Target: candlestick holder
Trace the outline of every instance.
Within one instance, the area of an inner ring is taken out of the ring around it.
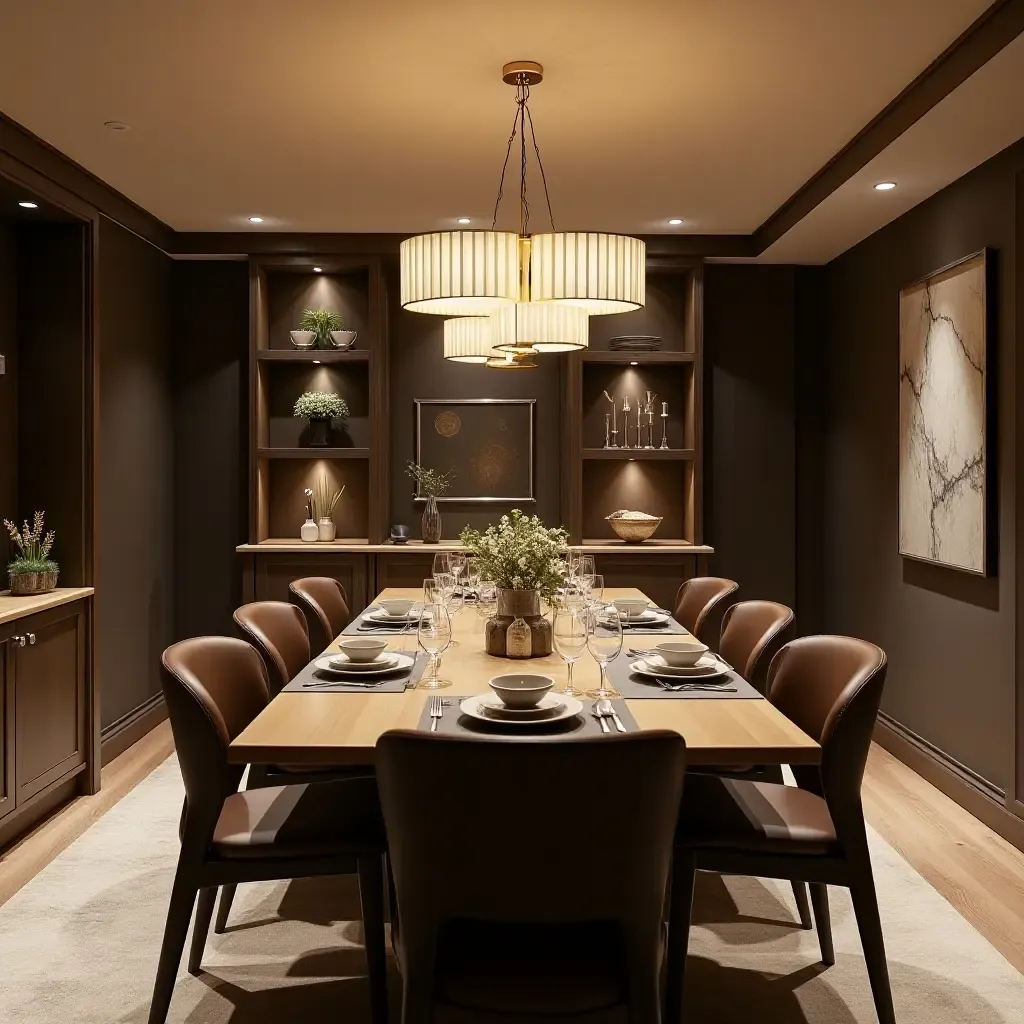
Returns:
[[[616,408],[615,401],[610,395],[607,390],[603,390],[603,395],[608,400],[611,405],[611,445],[607,441],[607,429],[606,432],[606,448],[610,448],[614,449],[618,448],[617,437],[618,432],[616,421]]]
[[[642,413],[642,404],[640,399],[638,397],[636,404],[636,413],[637,417],[636,426],[637,433],[636,438],[635,450],[639,450],[643,447],[642,440],[642,423],[641,419]]]
[[[610,441],[610,426],[611,416],[607,412],[605,415],[605,437],[604,448],[607,449],[611,448]]]
[[[645,400],[644,411],[647,417],[647,443],[644,447],[651,450],[655,448],[653,441],[653,405],[656,398],[656,392],[648,390],[645,395]]]
[[[624,425],[623,429],[624,437],[623,447],[628,449],[630,447],[629,442],[629,422],[628,415],[631,410],[631,406],[627,395],[623,399],[622,408],[624,420]]]
[[[662,436],[660,449],[667,451],[668,447],[666,427],[668,415],[667,408],[667,401],[662,401],[662,411],[660,414],[662,421]]]

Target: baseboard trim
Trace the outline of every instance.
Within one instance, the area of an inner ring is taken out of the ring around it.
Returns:
[[[874,735],[875,741],[926,780],[1018,849],[1024,851],[1024,821],[1007,809],[1005,792],[958,762],[943,751],[883,712],[879,712]]]
[[[101,731],[101,765],[105,766],[148,733],[167,717],[167,711],[163,693],[153,696],[131,712],[116,721]]]

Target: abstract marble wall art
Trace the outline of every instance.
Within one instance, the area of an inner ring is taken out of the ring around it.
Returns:
[[[900,290],[900,455],[899,484],[900,554],[984,575],[988,570],[987,527],[988,497],[987,474],[987,255],[981,251]]]

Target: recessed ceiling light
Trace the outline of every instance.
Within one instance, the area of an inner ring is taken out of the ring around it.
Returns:
[[[250,216],[248,218],[249,222],[254,223],[263,223],[263,217],[259,216]]]
[[[313,271],[316,273],[322,273],[322,268],[318,266],[314,266],[316,267],[313,267]]]
[[[17,204],[21,207],[27,209],[38,209],[38,204],[34,202],[30,201],[21,201]]]
[[[314,365],[319,365],[321,364],[321,360],[314,360],[312,361]]]
[[[889,191],[895,189],[897,186],[895,182],[889,181],[883,181],[874,185],[874,189],[877,191]]]
[[[630,364],[630,366],[637,366],[639,362],[635,361],[631,361]]]
[[[668,224],[671,226],[678,226],[682,225],[683,221],[681,218],[673,218],[668,220]]]
[[[471,221],[471,219],[467,217],[460,217],[457,219],[457,223],[462,224],[469,224]]]
[[[104,127],[116,132],[125,132],[131,130],[131,125],[125,122],[116,120],[113,120],[104,122]]]

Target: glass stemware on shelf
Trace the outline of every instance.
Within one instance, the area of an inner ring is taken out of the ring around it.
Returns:
[[[417,684],[418,689],[438,689],[451,685],[451,681],[439,678],[438,673],[442,653],[450,646],[452,639],[452,628],[448,612],[443,603],[437,603],[424,607],[419,618],[417,633],[418,644],[429,657],[429,676]]]
[[[566,696],[582,697],[584,693],[573,686],[573,668],[587,647],[587,629],[585,613],[578,609],[574,609],[564,604],[555,608],[552,637],[555,651],[567,666],[567,681],[565,687],[556,692]]]
[[[622,695],[607,683],[607,666],[622,652],[623,636],[621,623],[617,616],[610,619],[601,618],[598,608],[588,608],[586,616],[587,649],[600,667],[600,688],[587,690],[587,696],[596,699],[617,698]]]

